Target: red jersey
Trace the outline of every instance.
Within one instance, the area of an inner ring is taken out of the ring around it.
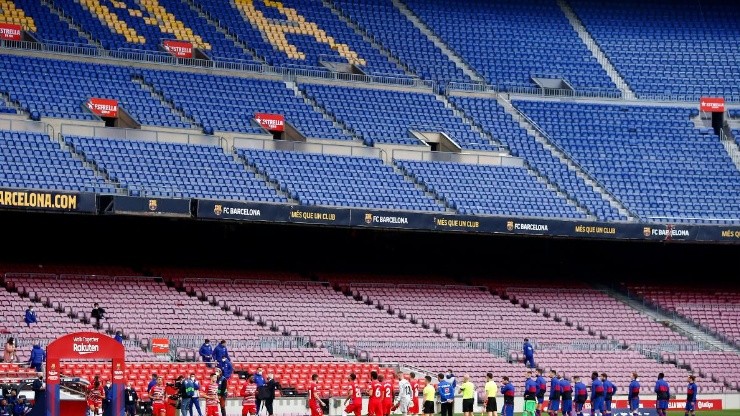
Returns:
[[[205,386],[206,396],[206,406],[219,406],[220,404],[218,396],[219,382],[210,382]]]
[[[317,383],[312,381],[309,387],[310,398],[310,402],[316,402],[319,396],[319,390],[318,385]]]
[[[88,390],[87,393],[87,401],[94,403],[102,403],[103,398],[104,396],[104,392],[102,387],[95,388],[95,387],[91,385]]]
[[[257,388],[256,384],[247,382],[243,387],[240,394],[243,398],[242,405],[256,405],[256,396]]]
[[[370,400],[373,401],[382,401],[383,397],[382,387],[381,383],[376,380],[375,380],[371,382],[370,390],[371,388]]]
[[[418,395],[419,391],[418,388],[419,386],[417,381],[415,380],[411,380],[410,383],[411,388],[412,392],[412,397],[411,395],[412,400],[417,399],[418,399]]]
[[[382,385],[382,397],[384,401],[389,401],[393,399],[393,387],[392,382],[388,381],[384,381]]]
[[[149,394],[154,404],[164,404],[166,395],[165,394],[165,388],[164,386],[156,385],[151,390]]]
[[[351,403],[362,403],[362,393],[356,382],[354,382],[350,385]]]

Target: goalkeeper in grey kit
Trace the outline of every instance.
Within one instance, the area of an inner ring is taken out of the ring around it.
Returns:
[[[392,410],[399,410],[402,415],[407,415],[408,413],[412,398],[412,391],[411,386],[409,381],[405,378],[403,373],[399,371],[396,374],[396,376],[399,381],[399,391],[397,400]]]

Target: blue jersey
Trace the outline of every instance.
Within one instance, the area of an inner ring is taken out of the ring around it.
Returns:
[[[580,382],[575,383],[574,390],[576,402],[586,403],[584,402],[586,401],[588,394],[586,385],[582,382],[578,381]]]
[[[660,379],[656,381],[654,390],[656,394],[656,399],[659,401],[666,401],[670,399],[670,388],[668,383],[664,379]]]
[[[572,388],[570,381],[569,381],[565,379],[561,379],[560,381],[560,385],[561,395],[562,400],[572,400],[573,389]]]
[[[506,404],[513,405],[514,403],[515,389],[512,383],[507,383],[501,388],[501,392],[504,398],[504,403]]]
[[[605,393],[606,398],[607,400],[611,400],[613,395],[617,392],[617,387],[609,380],[604,380],[603,382]]]
[[[686,397],[687,402],[691,402],[696,401],[697,396],[698,386],[694,383],[693,382],[688,384],[687,389],[687,399]]]
[[[454,394],[455,396],[454,390],[452,386],[448,381],[443,379],[443,380],[439,382],[437,389],[439,395],[442,402],[446,402],[454,400]]]
[[[534,352],[533,346],[529,342],[525,342],[523,345],[523,353],[525,357],[532,357]]]
[[[635,380],[633,380],[630,384],[628,388],[628,398],[634,398],[639,396],[640,390],[640,385],[639,381]]]
[[[549,399],[552,400],[559,400],[560,398],[561,391],[560,384],[560,380],[558,377],[554,377],[551,379],[550,386],[550,394]]]
[[[538,387],[537,396],[544,397],[545,394],[547,389],[547,383],[546,379],[542,376],[538,376],[536,380],[536,381]]]
[[[538,389],[537,383],[535,379],[529,378],[525,381],[524,392],[524,396],[525,400],[535,400]]]
[[[599,378],[597,378],[592,381],[591,390],[591,401],[595,400],[595,398],[600,397],[604,397],[605,393],[605,391],[603,383]]]

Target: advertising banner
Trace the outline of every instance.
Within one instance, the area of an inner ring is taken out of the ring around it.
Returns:
[[[170,351],[170,340],[167,338],[152,338],[151,347],[152,352],[156,354],[168,354]]]
[[[103,98],[91,97],[86,104],[87,107],[92,113],[101,117],[118,118],[118,101],[114,99],[107,99]]]
[[[262,203],[258,203],[235,201],[222,201],[198,200],[197,205],[197,217],[201,218],[239,220],[246,221],[257,221],[286,222],[291,207],[287,205]]]
[[[345,226],[350,226],[351,211],[348,209],[344,209],[310,206],[292,206],[288,214],[288,221],[295,223],[320,224],[324,225]]]
[[[189,59],[193,57],[193,47],[192,43],[188,41],[174,40],[164,40],[162,45],[163,49],[170,53],[172,55],[178,58],[182,58]]]
[[[712,97],[702,97],[700,100],[700,110],[706,112],[725,112],[725,102],[724,98]]]
[[[0,22],[0,40],[4,40],[19,41],[21,40],[21,34],[22,28],[20,25],[8,23],[4,23]]]
[[[255,113],[254,117],[255,121],[259,124],[264,128],[270,131],[275,132],[280,132],[284,131],[284,116],[279,114],[261,113]]]
[[[128,213],[138,215],[149,215],[178,216],[187,217],[191,216],[190,207],[191,203],[191,199],[133,197],[120,195],[115,195],[112,199],[112,204],[110,209],[112,213]]]
[[[96,201],[95,194],[91,193],[81,193],[54,191],[12,189],[0,188],[0,208],[55,211],[66,212],[86,212],[91,213],[96,212]]]

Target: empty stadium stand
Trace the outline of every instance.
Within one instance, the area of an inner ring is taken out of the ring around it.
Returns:
[[[483,0],[470,0],[463,3],[438,0],[410,0],[405,3],[418,16],[443,40],[491,84],[501,88],[520,87],[537,87],[531,77],[556,78],[564,79],[575,89],[598,89],[607,92],[619,92],[604,70],[579,38],[556,3],[550,0],[529,0],[513,2],[490,2]]]
[[[290,66],[324,70],[321,61],[352,63],[366,73],[380,74],[396,76],[405,76],[404,71],[391,62],[369,43],[320,3],[304,0],[289,0],[267,4],[263,2],[252,1],[232,2],[225,0],[199,2],[200,7],[213,18],[217,19],[243,42],[253,48],[258,55],[272,65],[279,66]]]
[[[18,102],[25,112],[38,111],[42,117],[62,118],[76,120],[92,120],[97,119],[83,106],[90,97],[118,99],[120,106],[141,124],[180,128],[188,128],[192,125],[185,121],[140,86],[132,82],[130,68],[118,66],[4,55],[0,61],[2,67],[0,92],[6,93],[11,100]]]
[[[420,337],[433,337],[444,341],[444,336],[434,334],[427,329],[390,315],[385,309],[381,310],[355,300],[336,291],[327,284],[312,282],[288,282],[241,280],[227,281],[199,280],[184,280],[184,286],[189,293],[200,291],[207,296],[214,296],[216,301],[224,301],[227,306],[233,305],[245,312],[247,317],[268,327],[277,327],[280,333],[308,337],[314,341],[344,341],[352,343],[361,338],[367,340],[385,340],[392,339],[405,340]],[[255,302],[264,302],[268,301],[272,305],[292,305],[292,309],[277,309],[264,305],[257,308],[252,307]],[[250,297],[245,298],[242,293],[251,293]]]
[[[310,84],[304,84],[299,87],[330,114],[364,140],[365,144],[369,145],[386,143],[412,145],[423,144],[419,139],[411,135],[410,130],[425,132],[444,132],[463,149],[480,150],[499,150],[500,146],[491,142],[464,123],[433,94],[423,91],[415,92],[373,88],[358,88],[347,86],[341,86]]]
[[[16,12],[16,19],[7,19],[11,23],[20,24],[24,29],[32,34],[37,39],[43,42],[55,42],[86,45],[88,41],[75,30],[69,27],[67,23],[62,21],[58,15],[54,14],[48,6],[44,3],[32,0],[5,0],[2,8],[6,17],[14,8]]]
[[[713,2],[698,3],[690,0],[672,1],[666,0],[649,2],[612,0],[596,2],[585,0],[568,0],[576,13],[598,45],[639,97],[663,96],[681,100],[697,100],[702,96],[740,97],[740,69],[725,58],[740,53],[740,47],[735,40],[739,34],[736,22],[740,17],[740,10]]]
[[[711,128],[697,128],[690,119],[697,111],[686,108],[655,106],[589,104],[516,100],[515,106],[531,117],[556,145],[560,147],[587,172],[641,219],[647,221],[693,223],[735,223],[740,216],[740,190],[736,185],[740,180],[740,172],[734,164]]]
[[[550,189],[536,177],[522,167],[497,166],[465,164],[450,162],[421,162],[400,160],[395,162],[404,173],[412,177],[428,191],[433,193],[458,212],[464,214],[510,215],[523,216],[562,218],[586,218],[584,214],[578,212],[576,207]]]
[[[683,286],[678,286],[676,291],[665,291],[657,286],[631,284],[626,287],[630,294],[640,297],[645,301],[671,313],[675,314],[691,322],[704,328],[736,345],[740,345],[740,329],[737,325],[740,321],[740,294],[736,290],[730,289],[721,285],[717,286],[711,284]]]
[[[269,151],[238,149],[238,154],[259,173],[266,177],[283,191],[303,205],[323,205],[349,207],[359,207],[419,211],[444,211],[444,208],[422,192],[378,158],[341,156],[295,152]]]
[[[512,154],[524,158],[530,166],[554,184],[559,187],[561,191],[580,203],[590,214],[601,220],[608,221],[626,219],[599,194],[580,177],[547,149],[526,132],[517,122],[493,97],[458,96],[452,95],[449,100],[476,121],[482,128],[508,147]]]
[[[391,0],[381,0],[370,3],[353,0],[334,0],[332,4],[344,13],[373,36],[398,57],[416,74],[424,79],[433,80],[443,83],[454,81],[470,81],[469,77],[458,67],[396,8]]]
[[[250,200],[268,202],[286,202],[285,198],[279,195],[261,179],[225,153],[221,147],[213,145],[145,142],[136,140],[95,138],[71,136],[65,138],[66,143],[92,163],[110,179],[136,196],[151,195],[185,198],[195,197],[217,199]]]
[[[43,189],[111,193],[115,191],[115,187],[96,174],[93,170],[83,164],[80,160],[75,158],[56,141],[52,139],[46,134],[32,132],[0,131],[0,186],[8,188]]]
[[[214,130],[247,133],[266,134],[264,130],[251,122],[257,112],[282,114],[286,121],[307,137],[330,139],[350,139],[329,121],[316,112],[292,91],[287,88],[285,83],[279,80],[254,79],[226,76],[218,76],[177,72],[144,70],[141,74],[144,80],[188,117],[192,118],[198,125],[211,126]]]

